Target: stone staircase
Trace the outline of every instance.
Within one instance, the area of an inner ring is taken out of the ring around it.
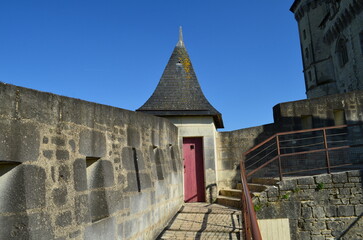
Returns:
[[[217,198],[217,203],[222,205],[236,208],[240,209],[242,207],[241,203],[241,199],[242,189],[241,183],[238,183],[236,189],[223,189],[219,191],[219,195]],[[248,183],[248,186],[251,193],[251,198],[258,196],[268,188],[271,187],[276,186],[276,185],[279,181],[278,179],[272,178],[254,178],[251,183]]]

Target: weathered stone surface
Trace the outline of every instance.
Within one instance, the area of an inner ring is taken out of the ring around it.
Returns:
[[[106,139],[104,134],[100,132],[96,131],[93,131],[85,130],[80,133],[79,142],[79,152],[85,156],[90,157],[104,157],[106,154]]]
[[[345,172],[343,173],[338,173],[332,174],[332,179],[333,183],[344,183],[348,182],[347,178],[347,174]]]
[[[7,101],[12,105],[0,107],[0,129],[4,130],[0,135],[0,191],[0,239],[26,239],[33,240],[54,239],[58,240],[73,239],[116,239],[115,225],[109,229],[109,224],[98,224],[112,218],[115,223],[124,226],[125,221],[131,221],[135,227],[129,230],[129,235],[148,236],[155,236],[179,208],[183,201],[182,190],[182,174],[176,173],[171,176],[172,163],[169,151],[170,144],[177,147],[177,128],[167,120],[124,110],[12,86],[0,83],[0,100],[5,96],[17,98]],[[164,184],[154,185],[160,181],[150,175],[155,170],[155,162],[150,160],[151,134],[153,130],[159,132],[160,150],[164,157],[161,163],[165,169]],[[132,151],[130,171],[122,166],[121,150],[127,144],[128,133]],[[126,191],[128,173],[136,180],[137,191]],[[181,166],[182,161],[179,156],[179,149],[175,148],[175,166]],[[134,217],[131,212],[140,212],[140,216]],[[137,197],[140,193],[143,197],[139,201]],[[106,160],[105,152],[112,161]],[[30,100],[23,103],[18,99]],[[119,181],[115,182],[115,173]],[[151,195],[154,199],[151,205]],[[155,215],[158,221],[153,221]]]
[[[110,215],[109,210],[108,204],[109,200],[107,195],[105,191],[103,190],[95,190],[90,193],[90,206],[92,222],[94,222],[107,217]]]
[[[43,152],[43,156],[47,158],[47,159],[51,159],[53,155],[53,151],[51,150],[44,150]]]
[[[56,159],[59,160],[69,160],[69,152],[66,150],[56,150]]]
[[[152,187],[152,182],[149,174],[147,173],[141,173],[139,174],[141,187],[142,190],[147,189]]]
[[[51,139],[51,143],[59,146],[65,146],[65,140],[63,138],[59,137],[54,137]]]
[[[72,238],[70,239],[75,238],[79,236],[80,236],[81,232],[79,229],[78,231],[77,231],[70,233],[69,234],[69,238]]]
[[[67,182],[69,180],[70,176],[70,171],[68,166],[66,165],[61,165],[59,168],[59,181],[65,181]]]
[[[297,183],[300,185],[310,185],[314,184],[314,179],[310,177],[307,177],[303,178],[297,179]]]
[[[127,170],[135,171],[134,158],[133,150],[132,147],[124,147],[122,150],[122,168],[126,169]]]
[[[84,239],[92,239],[105,240],[116,239],[115,235],[116,223],[115,219],[113,218],[107,218],[92,224],[85,229]]]
[[[85,159],[76,159],[73,164],[73,170],[74,182],[74,186],[76,191],[83,191],[87,189],[87,180],[86,167],[86,163]]]
[[[101,188],[105,187],[109,187],[114,185],[114,173],[113,166],[111,162],[107,160],[98,160],[98,161],[92,164],[91,166],[87,167],[87,174],[88,188],[91,189]]]
[[[70,142],[68,142],[72,150],[72,152],[75,152],[76,148],[76,144],[74,140],[72,139],[70,140],[68,141]]]
[[[135,148],[139,148],[140,146],[140,134],[138,130],[134,128],[129,127],[128,129],[127,127],[127,145]]]
[[[76,197],[75,198],[75,217],[77,224],[87,223],[91,221],[91,217],[90,210],[88,195],[81,195]]]
[[[0,159],[10,161],[22,162],[29,161],[34,161],[38,159],[40,142],[39,130],[36,125],[15,120],[6,120],[0,119],[0,129],[2,130],[2,134],[0,134],[0,142],[3,144],[0,144]]]
[[[331,175],[319,175],[315,177],[315,181],[317,184],[320,183],[332,183],[332,180]]]
[[[127,188],[125,188],[125,191],[128,192],[135,192],[139,190],[138,182],[139,180],[140,182],[140,178],[138,181],[138,177],[135,173],[132,172],[127,174]]]
[[[258,198],[259,202],[263,206],[261,210],[257,212],[258,218],[288,218],[292,221],[298,220],[298,225],[290,224],[291,232],[298,233],[293,239],[317,239],[317,237],[332,238],[336,238],[345,235],[347,239],[357,239],[351,236],[358,236],[363,235],[361,226],[357,223],[351,226],[352,222],[356,220],[363,210],[360,203],[361,198],[361,194],[356,192],[356,184],[346,185],[349,181],[348,175],[346,172],[337,174],[306,177],[297,180],[296,188],[303,186],[307,186],[301,191],[288,190],[277,192],[279,197],[273,197],[269,198],[261,197]],[[285,180],[280,184],[280,189],[287,189],[292,180]],[[319,181],[324,182],[328,182],[317,188]],[[289,196],[288,198],[282,197],[284,194]],[[267,195],[273,189],[269,188]]]
[[[25,217],[20,215],[15,215],[10,216],[0,216],[0,230],[1,228],[0,235],[0,239],[29,239],[29,233],[27,228],[28,226],[28,218],[26,215]]]
[[[337,211],[338,209],[338,216],[339,216],[343,217],[354,216],[354,206],[338,206]]]
[[[64,212],[60,214],[56,217],[56,225],[62,227],[68,226],[72,224],[72,213],[69,211],[65,212]]]
[[[63,205],[67,202],[67,198],[68,194],[67,189],[64,187],[60,187],[62,188],[57,188],[53,190],[52,195],[53,202],[58,206],[62,206]]]

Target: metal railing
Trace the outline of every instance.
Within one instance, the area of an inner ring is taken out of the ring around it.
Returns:
[[[281,181],[285,175],[289,176],[294,175],[302,175],[306,174],[311,175],[320,173],[323,171],[330,173],[333,168],[335,168],[353,165],[354,160],[348,158],[352,153],[356,155],[358,159],[363,158],[363,150],[361,148],[355,152],[350,148],[363,146],[362,125],[345,125],[296,131],[284,132],[276,134],[262,142],[243,154],[243,158],[240,162],[242,189],[242,209],[244,233],[244,239],[254,239],[258,240],[262,239],[259,229],[255,212],[247,182],[247,179],[253,175],[259,173],[261,177],[279,177]]]
[[[241,193],[242,213],[243,236],[243,240],[262,240],[262,238],[257,221],[256,212],[255,214],[254,207],[248,186],[247,181],[245,169],[243,160],[240,161],[241,178],[242,194]]]
[[[341,125],[337,126],[279,133],[274,135],[243,154],[243,156],[247,178],[258,172],[263,176],[273,177],[277,174],[281,181],[285,175],[302,175],[307,172],[310,175],[314,173],[319,173],[323,170],[330,174],[333,168],[343,167],[353,164],[349,159],[349,153],[347,149],[349,148],[362,146],[356,136],[350,136],[349,132],[357,132],[361,135],[360,125]],[[358,131],[350,131],[355,128],[359,128]],[[266,169],[269,166],[268,170],[263,172],[262,169]]]

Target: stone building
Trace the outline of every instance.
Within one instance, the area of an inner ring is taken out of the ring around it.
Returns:
[[[137,111],[163,117],[169,119],[174,125],[178,127],[179,140],[180,146],[183,146],[185,175],[184,193],[186,202],[195,201],[203,201],[207,200],[211,202],[216,199],[217,191],[216,158],[216,129],[223,128],[223,123],[222,116],[207,100],[202,91],[183,41],[182,29],[180,27],[179,34],[179,40],[173,51],[160,80],[153,94]]]
[[[293,12],[298,23],[300,38],[303,63],[303,68],[307,97],[311,98],[363,89],[363,2],[359,0],[295,0],[290,10]]]

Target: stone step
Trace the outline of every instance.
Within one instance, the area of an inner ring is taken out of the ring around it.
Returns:
[[[156,239],[222,239],[237,240],[241,239],[240,236],[241,236],[241,232],[234,232],[230,233],[224,232],[203,232],[197,231],[199,232],[185,231],[174,231],[168,230],[161,236]]]
[[[220,195],[230,197],[239,198],[241,197],[242,191],[238,189],[224,189],[220,190]]]
[[[253,178],[252,181],[252,183],[266,185],[275,185],[281,180],[274,178]]]
[[[266,190],[267,188],[267,186],[259,184],[253,183],[248,183],[248,187],[251,193],[252,192],[262,192]]]
[[[240,198],[230,197],[222,196],[218,196],[217,199],[217,203],[225,206],[228,206],[236,208],[241,208],[241,202]]]

